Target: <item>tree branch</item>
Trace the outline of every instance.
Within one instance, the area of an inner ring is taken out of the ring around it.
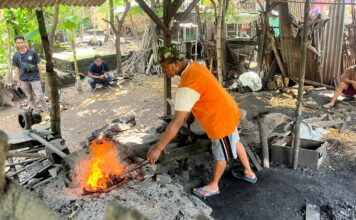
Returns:
[[[110,25],[116,35],[117,31],[115,25],[111,22],[103,18],[101,19],[106,22]]]
[[[127,15],[130,9],[130,2],[129,2],[126,0],[125,0],[126,4],[124,13],[123,13],[119,23],[120,27],[119,25],[120,28],[124,22],[125,18]]]
[[[144,1],[145,0],[135,0],[139,5],[145,12],[156,24],[161,30],[165,32],[165,33],[170,35],[171,33],[169,29],[161,20],[152,10]]]
[[[178,29],[179,25],[191,12],[197,4],[200,1],[198,0],[193,0],[186,10],[184,11],[182,15],[178,18],[177,19],[178,22],[174,24],[172,31],[172,33],[175,33]]]

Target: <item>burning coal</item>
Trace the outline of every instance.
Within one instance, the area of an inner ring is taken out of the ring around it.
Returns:
[[[118,152],[114,142],[103,139],[96,139],[91,142],[90,146],[91,155],[79,164],[79,169],[77,169],[81,175],[80,180],[80,184],[84,191],[89,192],[98,192],[106,189],[112,186],[121,182],[120,176],[125,170],[125,165],[119,161]]]

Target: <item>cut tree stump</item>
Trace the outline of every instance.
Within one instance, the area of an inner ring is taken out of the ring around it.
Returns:
[[[1,105],[13,107],[16,105],[12,102],[12,98],[11,96],[7,91],[5,86],[3,82],[0,82],[0,107]]]

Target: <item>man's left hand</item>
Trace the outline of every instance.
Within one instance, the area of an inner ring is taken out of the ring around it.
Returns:
[[[160,155],[162,150],[161,150],[157,145],[149,149],[149,150],[147,154],[147,159],[151,164],[155,164],[159,158]]]

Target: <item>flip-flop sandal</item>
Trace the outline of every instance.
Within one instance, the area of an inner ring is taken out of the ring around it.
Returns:
[[[197,188],[194,188],[193,190],[193,194],[194,194],[199,197],[204,198],[210,197],[216,195],[218,195],[220,193],[219,188],[216,192],[212,192],[201,187]]]
[[[250,178],[244,175],[244,174],[240,172],[235,172],[233,169],[232,172],[232,176],[236,178],[237,179],[248,182],[254,184],[257,182],[257,176],[254,178]]]

